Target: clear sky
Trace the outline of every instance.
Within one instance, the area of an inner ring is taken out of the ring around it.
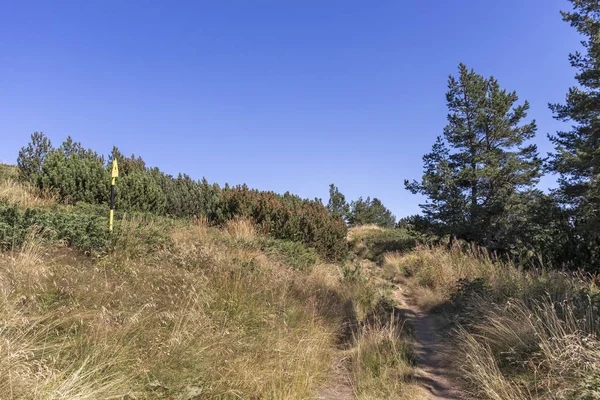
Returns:
[[[546,104],[563,100],[576,72],[568,64],[568,53],[578,48],[580,38],[562,19],[558,11],[571,8],[567,0],[459,0],[351,1],[347,0],[195,1],[0,1],[0,160],[15,164],[18,150],[34,131],[44,131],[57,146],[68,135],[99,152],[108,154],[114,143],[125,153],[141,155],[148,164],[173,174],[181,172],[220,183],[246,183],[251,187],[279,192],[290,191],[305,197],[328,197],[328,184],[334,182],[350,200],[362,196],[378,197],[399,217],[418,212],[421,199],[404,190],[403,179],[421,177],[422,158],[444,127],[447,111],[444,97],[448,74],[454,74],[460,61],[482,74],[495,76],[501,84],[531,102],[530,117],[537,119],[539,129],[536,141],[543,155],[552,149],[545,135],[559,128]],[[555,185],[553,176],[542,180],[543,189]]]

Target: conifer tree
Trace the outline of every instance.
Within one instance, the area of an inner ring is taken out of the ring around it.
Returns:
[[[566,205],[577,236],[580,240],[579,256],[584,258],[591,268],[600,269],[600,109],[599,105],[600,97],[600,3],[596,0],[570,0],[574,7],[573,12],[562,12],[563,19],[586,38],[582,41],[584,52],[576,52],[570,55],[571,65],[577,69],[576,80],[580,86],[570,88],[567,94],[565,104],[557,104],[549,105],[557,120],[572,122],[571,131],[561,131],[550,137],[556,148],[549,163],[549,169],[559,174],[558,199]]]
[[[63,201],[74,204],[81,201],[89,203],[105,203],[108,199],[110,176],[105,166],[104,157],[90,149],[86,149],[79,143],[68,137],[58,148],[50,150],[46,155],[42,165],[41,186],[57,192]]]
[[[523,204],[523,196],[537,183],[541,173],[541,161],[538,157],[536,146],[525,143],[535,135],[536,127],[535,121],[524,123],[529,105],[527,101],[517,106],[518,97],[516,93],[503,90],[495,78],[486,78],[460,63],[458,77],[449,76],[446,96],[449,113],[447,117],[448,122],[442,136],[438,138],[430,153],[424,156],[424,173],[421,181],[405,182],[406,189],[427,196],[428,202],[420,207],[435,226],[441,226],[445,232],[492,248],[505,249],[511,245],[507,241],[514,235],[506,233],[511,227],[511,211]]]
[[[332,183],[329,187],[329,200],[327,206],[330,212],[337,215],[341,217],[345,220],[347,216],[349,210],[349,206],[346,201],[345,197],[339,190],[337,186]]]
[[[359,199],[351,202],[349,206],[349,211],[347,214],[348,224],[351,226],[356,226],[368,224],[375,224],[382,227],[387,228],[395,227],[396,223],[396,218],[389,209],[387,209],[379,199],[367,197],[366,200],[359,196]]]
[[[41,180],[42,166],[46,155],[52,148],[50,140],[41,132],[34,132],[31,136],[31,142],[26,146],[20,149],[17,162],[21,179],[29,182],[37,186],[41,185]]]

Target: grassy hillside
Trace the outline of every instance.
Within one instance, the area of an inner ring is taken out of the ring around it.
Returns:
[[[0,398],[31,399],[171,398],[176,399],[227,398],[315,398],[344,375],[352,394],[359,398],[420,398],[411,381],[410,342],[389,311],[389,287],[352,263],[331,264],[323,261],[315,251],[297,242],[274,239],[259,233],[248,219],[236,218],[219,227],[210,227],[203,219],[185,220],[139,214],[119,214],[113,235],[107,233],[106,209],[94,206],[58,204],[53,197],[12,180],[12,169],[2,166],[0,188],[0,229],[3,251],[0,255],[0,351]]]
[[[408,231],[367,226],[352,228],[347,236],[349,252],[345,261],[334,263],[324,260],[318,251],[299,242],[272,238],[247,218],[237,217],[215,226],[200,218],[173,218],[143,213],[118,213],[113,235],[107,232],[106,206],[82,204],[62,205],[51,192],[41,192],[17,181],[14,167],[0,165],[0,352],[0,398],[17,399],[208,399],[299,398],[427,399],[415,349],[414,320],[396,297],[400,287],[419,308],[445,322],[442,328],[452,345],[445,356],[454,371],[461,371],[458,381],[469,399],[595,399],[600,397],[600,323],[598,278],[592,275],[528,269],[500,261],[477,248],[459,244],[452,248],[420,245]]]

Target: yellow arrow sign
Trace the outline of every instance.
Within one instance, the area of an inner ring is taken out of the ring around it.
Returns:
[[[118,176],[118,166],[117,161],[115,158],[112,163],[111,184],[110,204],[109,223],[109,231],[112,232],[113,230],[114,204],[115,196],[115,189],[116,179]]]
[[[113,178],[117,178],[119,173],[118,170],[118,166],[117,161],[115,158],[112,163],[112,172],[111,177]]]

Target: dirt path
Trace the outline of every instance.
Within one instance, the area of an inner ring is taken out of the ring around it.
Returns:
[[[451,345],[443,335],[446,325],[439,315],[427,313],[421,309],[405,291],[403,286],[399,284],[394,291],[392,296],[397,304],[397,310],[404,319],[412,326],[415,340],[415,352],[418,367],[416,382],[427,394],[429,400],[447,400],[463,398],[451,368],[444,359]],[[327,385],[318,390],[315,398],[319,400],[352,400],[357,398],[347,367],[345,364],[346,358],[341,358],[333,369],[331,377]]]
[[[320,400],[352,400],[356,399],[356,396],[349,373],[344,364],[344,359],[338,361],[338,365],[334,367],[329,384],[318,391],[315,399]]]
[[[444,355],[451,345],[442,337],[443,324],[436,315],[424,312],[411,301],[411,300],[399,286],[394,293],[394,297],[400,308],[404,308],[410,312],[406,314],[414,329],[415,349],[419,370],[417,380],[428,393],[431,400],[444,399],[461,399],[460,391],[452,376],[451,369],[444,360]]]

